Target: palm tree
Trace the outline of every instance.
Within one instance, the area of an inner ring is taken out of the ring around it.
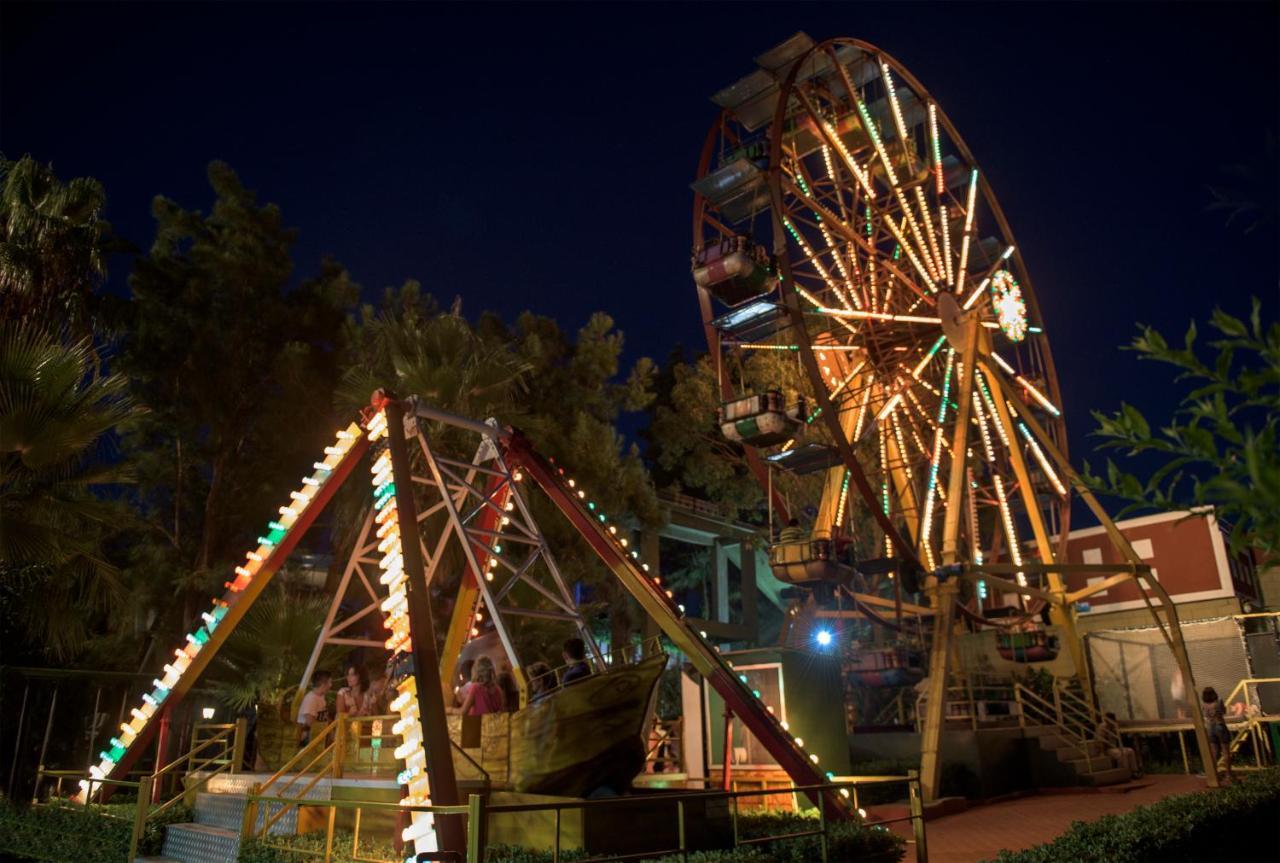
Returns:
[[[283,581],[273,581],[264,595],[258,598],[217,655],[210,671],[210,681],[218,699],[235,711],[241,711],[258,703],[275,704],[297,684],[309,658],[329,606],[328,597],[302,593],[292,589]]]
[[[0,323],[0,588],[10,595],[3,603],[26,635],[42,643],[48,652],[62,659],[72,654],[86,640],[94,613],[115,608],[121,595],[117,569],[102,553],[101,540],[119,521],[120,508],[100,494],[107,487],[130,480],[128,466],[108,455],[111,430],[134,413],[124,376],[103,372],[89,337],[68,345],[32,324],[8,321]]]
[[[15,162],[0,156],[0,318],[13,321],[35,322],[82,336],[92,330],[91,294],[103,276],[109,226],[99,217],[106,200],[101,184],[91,178],[75,178],[64,184],[58,180],[51,167],[25,156]]]

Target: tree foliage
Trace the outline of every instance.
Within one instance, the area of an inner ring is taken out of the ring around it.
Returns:
[[[140,486],[137,503],[149,527],[133,546],[131,569],[140,594],[159,606],[177,590],[194,600],[222,581],[222,571],[242,550],[313,455],[330,438],[334,421],[332,394],[337,375],[336,346],[345,315],[358,290],[339,264],[324,261],[317,276],[293,285],[291,252],[295,236],[274,204],[261,205],[228,166],[214,162],[207,173],[216,198],[209,214],[187,210],[162,196],[155,199],[156,238],[147,255],[136,262],[130,280],[132,296],[122,364],[147,412],[128,425],[127,448],[137,458]],[[180,616],[191,617],[189,602]]]
[[[63,184],[50,166],[25,156],[13,162],[0,155],[0,319],[36,323],[57,332],[65,331],[77,337],[89,334],[93,326],[94,293],[104,273],[109,228],[100,215],[106,199],[102,185],[92,178],[75,178]]]
[[[1085,479],[1096,489],[1129,502],[1121,514],[1151,508],[1168,512],[1210,506],[1233,527],[1233,547],[1253,546],[1272,559],[1280,555],[1280,322],[1263,325],[1260,303],[1255,299],[1247,322],[1216,308],[1208,324],[1220,336],[1208,344],[1214,354],[1205,357],[1197,345],[1198,329],[1192,321],[1180,345],[1171,343],[1155,328],[1143,325],[1129,347],[1142,359],[1163,363],[1178,371],[1174,379],[1188,388],[1168,424],[1155,430],[1140,410],[1126,403],[1112,415],[1094,412],[1102,448],[1119,451],[1129,457],[1146,457],[1158,466],[1145,481],[1108,458],[1104,477],[1091,473],[1086,464]]]
[[[0,600],[8,615],[0,631],[13,629],[43,645],[50,654],[65,661],[88,639],[90,623],[104,612],[118,608],[121,591],[117,568],[108,558],[103,546],[105,537],[121,521],[120,507],[100,493],[131,478],[128,465],[112,457],[109,435],[117,424],[135,416],[124,376],[104,372],[88,338],[68,344],[31,324],[7,321],[0,325],[0,590],[9,595]]]

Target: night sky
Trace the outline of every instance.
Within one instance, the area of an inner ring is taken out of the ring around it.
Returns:
[[[1123,398],[1163,418],[1177,398],[1168,373],[1119,351],[1141,319],[1179,336],[1190,317],[1205,319],[1215,303],[1244,315],[1251,294],[1263,298],[1273,319],[1280,299],[1275,221],[1247,235],[1206,208],[1226,165],[1261,163],[1249,194],[1274,215],[1279,182],[1267,137],[1277,132],[1280,13],[1277,3],[1148,4],[550,5],[283,4],[26,6],[7,1],[0,10],[0,152],[51,161],[62,178],[91,174],[106,184],[109,219],[121,235],[143,249],[152,241],[150,198],[160,192],[191,208],[209,208],[205,163],[223,159],[299,230],[297,276],[314,273],[324,253],[342,260],[372,299],[386,286],[415,277],[446,303],[459,294],[469,315],[489,308],[510,318],[528,307],[575,329],[595,309],[610,312],[627,335],[629,355],[663,359],[677,342],[696,349],[702,338],[688,264],[693,176],[702,140],[716,113],[708,95],[752,70],[754,56],[802,29],[818,40],[842,34],[870,41],[898,58],[931,90],[965,137],[1001,200],[1032,274],[1056,358],[1076,460],[1091,450],[1089,408],[1114,409]],[[123,291],[127,259],[111,273],[112,288]]]

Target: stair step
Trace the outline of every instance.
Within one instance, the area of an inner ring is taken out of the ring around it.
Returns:
[[[266,778],[260,774],[230,774],[222,773],[210,777],[202,790],[214,794],[246,794],[253,785],[264,782]],[[297,792],[315,778],[311,775],[299,776],[293,774],[280,777],[273,786],[272,793],[286,792],[278,796],[298,796]],[[323,776],[305,796],[308,799],[329,800],[331,780]],[[286,784],[291,782],[292,786],[286,789]]]
[[[165,857],[180,860],[184,863],[231,863],[237,859],[239,848],[239,831],[197,823],[179,823],[167,825],[163,853]]]
[[[1085,777],[1091,785],[1095,787],[1115,785],[1129,782],[1132,778],[1130,771],[1125,767],[1114,767],[1100,771],[1096,771],[1091,775]]]
[[[247,796],[240,794],[199,792],[197,796],[195,811],[195,822],[199,824],[233,830],[238,832],[242,827]],[[290,809],[273,824],[268,832],[272,835],[291,835],[296,833],[297,815],[297,807]],[[260,804],[256,824],[260,829],[268,818],[272,816],[282,808],[284,804]]]
[[[1063,745],[1056,748],[1056,754],[1060,761],[1067,761],[1082,759],[1082,748],[1078,745],[1063,740]],[[1107,757],[1106,746],[1096,741],[1086,741],[1083,751],[1093,758]]]
[[[1063,760],[1082,778],[1087,778],[1090,774],[1115,769],[1111,759],[1107,757],[1093,757],[1088,759],[1080,758]]]

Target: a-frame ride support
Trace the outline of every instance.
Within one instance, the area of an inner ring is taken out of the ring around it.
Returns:
[[[952,651],[960,581],[985,579],[991,586],[1046,602],[1053,622],[1063,628],[1075,667],[1087,693],[1091,692],[1083,649],[1075,624],[1075,603],[1124,579],[1134,579],[1189,688],[1195,685],[1180,628],[1177,607],[1039,422],[1002,370],[989,361],[990,348],[973,315],[957,318],[955,327],[947,335],[961,352],[957,418],[951,450],[953,460],[943,534],[942,565],[929,580],[928,589],[933,593],[935,614],[922,742],[921,785],[926,800],[937,799],[941,773],[941,733],[944,722],[949,662]],[[1128,563],[1124,566],[1066,564],[1056,559],[1051,538],[1034,499],[1029,473],[1019,446],[1008,447],[1026,513],[1032,527],[1041,561],[1015,564],[987,564],[967,562],[960,552],[962,500],[969,497],[962,468],[967,458],[969,409],[978,375],[993,383],[996,420],[1015,441],[1014,416],[1025,425],[1031,437],[1059,468],[1102,525],[1110,541]],[[1218,785],[1208,741],[1200,711],[1192,711],[1192,721],[1209,785]],[[1065,573],[1086,572],[1111,575],[1104,583],[1071,593],[1065,589]],[[1021,583],[1030,575],[1043,576],[1048,590]],[[1147,595],[1156,594],[1165,620]]]
[[[1169,646],[1189,691],[1194,691],[1195,684],[1181,629],[1176,604],[1113,521],[1092,492],[1042,427],[1009,380],[997,370],[991,376],[1004,396],[1017,412],[1039,444],[1063,473],[1102,526],[1113,545],[1129,563],[1131,570],[1116,575],[1127,575],[1138,582],[1139,592]],[[1198,710],[1190,710],[1191,717],[1208,784],[1213,788],[1219,785],[1202,713]],[[1060,603],[1066,614],[1072,614],[1074,603],[1103,588],[1096,587],[1092,591],[1087,589],[1068,596],[1064,594]],[[1147,595],[1147,589],[1156,594],[1165,613],[1166,621],[1162,622],[1159,614]]]

